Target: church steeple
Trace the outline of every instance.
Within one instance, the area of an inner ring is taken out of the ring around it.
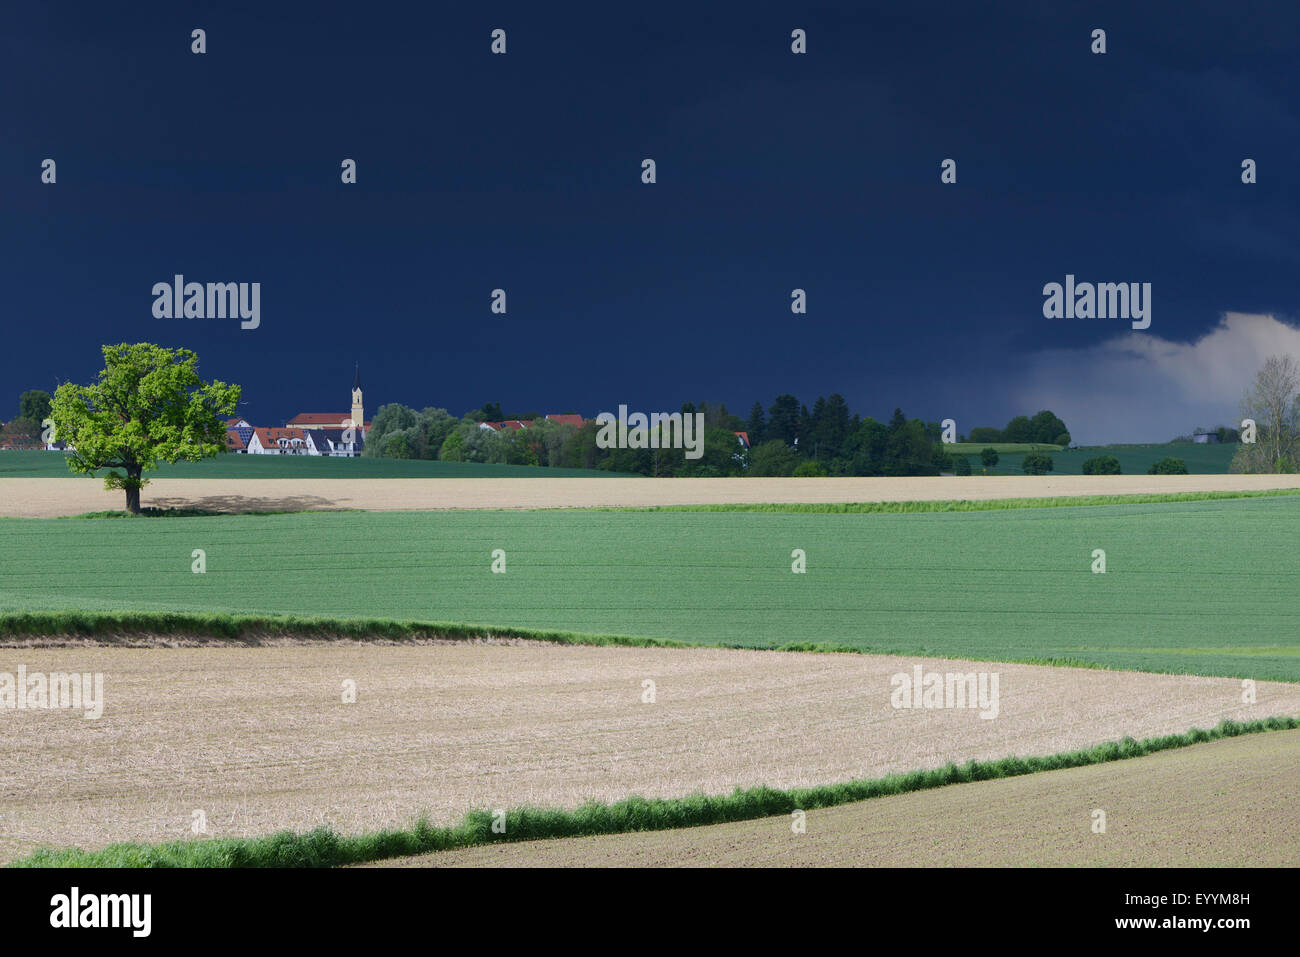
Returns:
[[[352,392],[352,399],[351,418],[355,426],[364,436],[365,425],[363,397],[358,363],[356,367]]]

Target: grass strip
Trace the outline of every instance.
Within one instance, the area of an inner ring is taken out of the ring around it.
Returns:
[[[699,794],[677,799],[648,799],[634,796],[611,804],[590,802],[572,810],[521,807],[505,812],[505,833],[493,833],[493,811],[484,809],[470,811],[457,826],[435,827],[422,817],[411,830],[396,829],[345,837],[325,827],[301,834],[288,831],[265,837],[181,841],[162,844],[120,843],[95,851],[42,849],[10,867],[331,867],[487,844],[674,829],[757,819],[946,786],[1105,763],[1244,734],[1300,728],[1300,717],[1244,722],[1225,721],[1211,729],[1137,740],[1129,738],[1056,755],[949,764],[940,768],[809,788],[781,790],[761,786],[718,796]]]
[[[45,611],[0,614],[0,649],[6,639],[55,644],[78,639],[89,640],[101,646],[132,645],[140,638],[198,638],[229,645],[258,646],[270,640],[295,639],[315,641],[347,640],[420,641],[530,640],[568,645],[679,649],[714,649],[832,654],[854,654],[1112,670],[1108,665],[1076,657],[1027,656],[1023,657],[955,655],[928,648],[862,647],[826,642],[792,642],[767,646],[748,645],[732,641],[691,642],[662,638],[456,623],[362,618],[343,618],[148,611]],[[1195,671],[1141,671],[1156,674],[1202,674]]]
[[[204,613],[147,611],[44,611],[0,614],[0,638],[95,638],[111,646],[115,637],[141,635],[199,637],[240,644],[255,644],[267,636],[320,640],[345,639],[429,640],[434,639],[467,640],[501,638],[517,638],[568,644],[679,648],[703,647],[679,641],[621,635],[585,634],[565,631],[483,626],[449,622],[424,622],[387,619],[249,615],[220,612]]]
[[[592,509],[597,511],[674,512],[735,512],[847,514],[892,514],[970,512],[1040,508],[1159,504],[1233,499],[1287,497],[1300,495],[1300,488],[1228,491],[1200,491],[1169,493],[1157,493],[966,500],[896,501],[837,503],[700,504],[696,505],[637,506]]]

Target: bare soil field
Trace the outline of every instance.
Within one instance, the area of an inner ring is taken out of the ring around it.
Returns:
[[[369,866],[410,867],[687,867],[692,866],[853,867],[1052,866],[1113,867],[1297,866],[1300,861],[1300,823],[1293,800],[1300,787],[1300,731],[1282,731],[1225,739],[1120,762],[961,785],[806,812],[806,833],[794,834],[788,816],[687,829],[493,845],[379,862]],[[1106,812],[1105,833],[1093,833],[1093,811]]]
[[[121,840],[158,841],[188,838],[198,810],[211,836],[249,835],[328,824],[347,834],[409,824],[423,811],[436,823],[452,823],[471,807],[576,806],[584,801],[728,792],[738,786],[799,787],[980,759],[1050,754],[1129,736],[1137,738],[1275,715],[1300,715],[1300,685],[1261,682],[1254,705],[1242,705],[1239,680],[861,655],[518,644],[452,644],[374,648],[368,644],[333,643],[310,646],[233,648],[12,648],[0,650],[0,673],[90,672],[103,674],[103,715],[93,721],[72,710],[0,710],[0,862],[45,846],[99,847]],[[989,721],[972,709],[918,710],[892,708],[890,676],[918,665],[939,672],[997,672],[1000,713]],[[1234,794],[1256,794],[1250,782],[1235,778]],[[356,682],[356,702],[342,701],[347,681]],[[642,701],[647,678],[655,683],[654,702]],[[1107,807],[1103,793],[1086,805]]]
[[[1300,488],[1300,475],[1222,475],[1122,476],[987,476],[896,478],[644,478],[318,479],[157,479],[143,489],[142,504],[147,507],[196,508],[233,512],[325,509],[398,510],[575,508],[720,504],[828,503],[964,499],[969,500]],[[123,493],[105,491],[101,480],[70,476],[66,478],[0,478],[0,517],[52,517],[123,508]]]

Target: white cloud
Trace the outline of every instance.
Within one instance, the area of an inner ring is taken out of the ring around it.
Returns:
[[[1082,349],[1047,350],[1030,358],[1024,375],[1013,391],[1016,407],[1028,410],[1051,409],[1069,425],[1073,440],[1082,444],[1160,442],[1190,431],[1196,426],[1236,425],[1241,400],[1267,356],[1288,353],[1300,359],[1300,329],[1270,316],[1228,312],[1214,329],[1193,343],[1176,343],[1145,332],[1132,331],[1098,345]]]

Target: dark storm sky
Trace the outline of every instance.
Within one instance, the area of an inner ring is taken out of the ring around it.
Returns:
[[[1258,326],[1264,313],[1292,323],[1300,301],[1297,179],[1300,175],[1299,4],[959,4],[955,3],[727,4],[54,3],[10,5],[0,16],[0,250],[6,322],[0,360],[0,418],[15,414],[17,392],[95,376],[101,343],[146,340],[196,349],[205,375],[243,384],[246,417],[272,425],[299,411],[345,411],[354,362],[361,362],[368,414],[389,400],[462,412],[495,399],[508,411],[677,408],[684,399],[723,401],[736,413],[789,391],[810,405],[818,394],[843,393],[854,410],[885,419],[896,405],[930,419],[955,416],[961,430],[1052,406],[1087,440],[1165,439],[1219,408],[1194,383],[1235,346],[1194,349],[1208,334],[1270,340],[1237,357],[1243,371],[1291,327]],[[1132,334],[1123,320],[1045,320],[1042,287],[1069,274],[1091,281],[1153,283],[1152,329]],[[261,282],[261,328],[242,332],[236,320],[154,319],[151,286],[178,273],[193,281]],[[1107,355],[1123,337],[1145,336],[1136,365]],[[790,314],[790,290],[807,289],[808,316]],[[1226,312],[1256,315],[1230,335],[1219,325]],[[489,292],[507,290],[508,315],[490,314]],[[1240,183],[1242,158],[1258,161],[1259,184]],[[809,54],[791,54],[790,31],[807,30]],[[344,157],[358,161],[358,184],[339,182]],[[507,30],[508,54],[490,54],[490,32]],[[958,184],[940,184],[940,162],[957,160]],[[640,183],[642,158],[657,160],[658,183]],[[190,53],[192,28],[207,30],[207,54]],[[39,182],[44,158],[57,160],[57,185]],[[1089,52],[1095,27],[1107,30],[1107,54]],[[1238,375],[1219,369],[1227,397]]]

